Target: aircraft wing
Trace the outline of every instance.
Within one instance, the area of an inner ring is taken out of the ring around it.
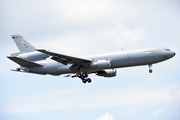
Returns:
[[[8,56],[7,58],[9,58],[11,60],[24,67],[37,67],[42,66],[42,65],[32,62],[31,62],[27,60],[22,59],[17,57]]]
[[[41,49],[37,50],[38,51],[48,55],[52,56],[51,59],[52,59],[63,64],[67,65],[68,63],[73,64],[79,64],[80,65],[92,62],[90,59],[86,59],[82,58],[84,59],[75,57],[65,55],[52,52],[51,52],[44,50],[39,50]]]

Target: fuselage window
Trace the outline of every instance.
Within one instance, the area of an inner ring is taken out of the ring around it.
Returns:
[[[165,49],[165,51],[172,51],[169,49]]]

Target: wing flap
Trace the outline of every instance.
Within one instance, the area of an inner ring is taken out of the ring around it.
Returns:
[[[40,50],[36,50],[43,53],[44,53],[51,56],[54,56],[50,58],[52,59],[63,64],[67,65],[68,63],[77,64],[81,64],[79,65],[83,64],[92,62],[92,61],[88,59],[84,59],[70,56],[65,55],[52,52],[51,52],[44,50],[38,49]]]
[[[9,58],[11,60],[24,67],[37,67],[42,66],[42,65],[28,61],[29,60],[25,60],[17,57],[8,56],[7,58]]]

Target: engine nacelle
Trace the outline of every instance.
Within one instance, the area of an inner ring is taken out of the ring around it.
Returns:
[[[115,69],[109,69],[107,70],[103,70],[98,72],[96,75],[106,77],[115,77],[117,72],[116,71]]]
[[[99,60],[94,62],[90,65],[93,67],[97,68],[101,68],[106,69],[111,67],[111,65],[110,61],[106,60]]]

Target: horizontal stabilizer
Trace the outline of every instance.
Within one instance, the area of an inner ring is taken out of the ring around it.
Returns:
[[[56,61],[66,65],[68,63],[73,64],[71,63],[76,64],[81,64],[79,65],[89,63],[93,62],[89,59],[79,58],[65,55],[51,52],[44,50],[39,50],[41,49],[37,50],[38,51],[48,55],[52,56],[54,57],[50,58]]]
[[[7,58],[9,58],[11,60],[24,67],[37,67],[42,66],[42,65],[28,61],[29,60],[20,59],[22,58],[8,56]]]
[[[24,71],[13,69],[10,70],[12,71],[25,73],[31,73],[41,75],[47,75],[44,73],[38,73],[32,72]]]

